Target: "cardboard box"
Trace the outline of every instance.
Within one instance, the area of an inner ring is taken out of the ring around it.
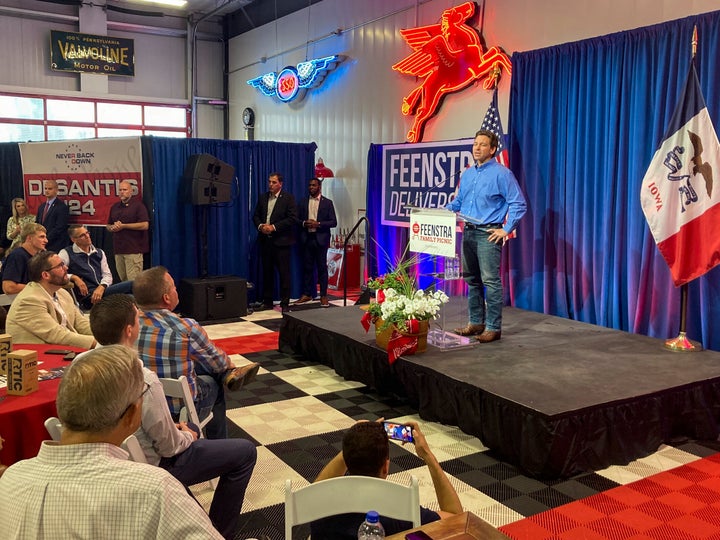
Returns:
[[[7,375],[7,355],[11,352],[12,348],[12,339],[10,334],[0,334],[0,375],[4,376]]]
[[[38,390],[38,377],[37,352],[29,350],[16,350],[8,353],[7,370],[7,395],[14,395],[23,396]]]

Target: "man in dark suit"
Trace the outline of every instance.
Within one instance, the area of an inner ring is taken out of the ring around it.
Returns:
[[[283,178],[277,171],[270,174],[268,183],[269,191],[260,196],[254,211],[253,221],[259,233],[258,238],[260,248],[263,271],[262,304],[256,310],[273,309],[273,293],[276,268],[279,275],[280,287],[281,308],[283,312],[288,311],[291,285],[291,273],[290,269],[291,247],[295,242],[294,229],[297,222],[297,209],[293,195],[282,190]]]
[[[314,300],[317,290],[315,285],[319,282],[320,290],[320,302],[322,307],[329,307],[329,302],[327,296],[328,278],[327,263],[327,251],[329,247],[331,238],[330,229],[337,226],[337,221],[333,201],[321,195],[321,181],[316,178],[310,178],[308,186],[308,196],[303,199],[298,208],[298,213],[301,224],[300,242],[303,248],[304,276],[304,283],[303,294],[294,304],[301,304]],[[317,281],[314,275],[317,271]]]
[[[46,249],[50,251],[58,252],[71,243],[67,233],[68,228],[69,210],[66,204],[57,197],[58,193],[58,183],[54,180],[44,180],[43,185],[46,201],[40,205],[36,218],[36,223],[43,225],[47,231],[47,244]]]

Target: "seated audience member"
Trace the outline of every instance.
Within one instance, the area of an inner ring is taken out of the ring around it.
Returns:
[[[2,476],[7,469],[7,466],[0,463],[0,477],[2,477]],[[4,440],[0,435],[0,450],[2,450],[4,441]]]
[[[29,280],[28,278],[27,265],[32,256],[44,250],[48,242],[47,238],[46,229],[41,225],[34,223],[29,223],[22,227],[21,238],[21,244],[9,254],[3,264],[2,271],[2,289],[5,294],[17,294],[24,289]]]
[[[7,239],[0,239],[0,272],[10,249],[11,241]]]
[[[28,263],[28,276],[30,281],[11,304],[6,323],[6,332],[12,335],[14,343],[46,343],[91,348],[97,345],[91,331],[89,321],[75,304],[70,294],[64,287],[68,282],[67,267],[56,253],[49,251],[43,251],[32,257]]]
[[[173,279],[165,267],[157,266],[140,273],[134,281],[133,293],[140,310],[140,330],[138,349],[143,364],[161,377],[177,378],[183,375],[187,377],[199,417],[203,419],[212,409],[213,419],[207,424],[205,432],[209,439],[227,438],[226,411],[224,387],[231,391],[239,390],[254,379],[259,368],[257,363],[236,367],[225,352],[214,345],[201,325],[193,319],[180,317],[172,311],[179,302],[177,290]],[[170,407],[175,418],[179,412],[179,403],[173,403]]]
[[[221,539],[205,512],[186,491],[182,484],[161,468],[128,460],[128,454],[120,448],[121,443],[140,427],[142,402],[147,389],[140,364],[134,352],[123,346],[111,346],[89,352],[67,368],[60,384],[56,404],[63,429],[60,442],[44,441],[37,457],[19,462],[9,467],[0,480],[0,521],[3,539],[53,540],[62,538],[125,539],[165,538],[170,539]]]
[[[69,226],[68,234],[73,244],[61,250],[58,254],[67,266],[69,275],[77,290],[78,301],[82,309],[89,309],[102,298],[114,294],[132,294],[132,281],[126,281],[113,285],[112,273],[108,265],[106,254],[103,250],[94,247],[86,226],[74,224]]]
[[[244,439],[198,439],[196,432],[183,422],[175,423],[171,417],[162,385],[156,374],[143,367],[144,380],[150,387],[143,400],[141,427],[135,434],[142,447],[149,463],[161,466],[187,487],[219,476],[219,482],[214,494],[209,514],[212,522],[226,539],[234,539],[245,492],[253,471],[257,454],[254,444]],[[137,353],[136,344],[139,333],[138,310],[131,295],[117,294],[103,299],[94,305],[90,313],[90,323],[95,337],[102,346],[115,344],[124,345]]]
[[[347,431],[343,439],[342,452],[332,459],[319,474],[315,482],[348,474],[386,479],[389,469],[389,440],[381,422],[358,422]],[[430,449],[424,436],[416,422],[406,422],[412,428],[416,453],[427,464],[433,483],[437,499],[441,510],[437,513],[421,506],[421,517],[422,525],[463,512],[459,498],[436,458]],[[356,540],[358,525],[364,521],[364,514],[342,514],[311,522],[311,536],[313,540]],[[412,523],[380,516],[380,520],[387,536],[412,528]]]

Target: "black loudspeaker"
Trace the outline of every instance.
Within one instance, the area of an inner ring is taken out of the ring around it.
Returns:
[[[194,205],[203,205],[230,202],[232,197],[232,183],[235,173],[234,167],[208,154],[196,154],[189,157],[185,168],[184,177],[188,202]]]
[[[193,318],[199,321],[216,320],[235,318],[247,315],[247,280],[232,276],[225,276],[202,279],[182,279],[178,291],[180,303],[178,308],[182,314]]]

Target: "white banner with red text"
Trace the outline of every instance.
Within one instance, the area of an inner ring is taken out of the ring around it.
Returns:
[[[442,209],[423,209],[419,208],[412,211],[410,217],[410,237],[409,248],[411,252],[450,257],[456,257],[456,213]]]
[[[43,180],[55,180],[58,184],[58,197],[68,205],[70,216],[69,222],[91,226],[104,226],[107,222],[111,206],[118,201],[118,185],[123,181],[128,181],[133,187],[134,196],[142,197],[142,158],[140,137],[97,139],[49,142],[20,143],[25,198],[30,212],[36,214],[39,207],[45,200],[43,189]]]

